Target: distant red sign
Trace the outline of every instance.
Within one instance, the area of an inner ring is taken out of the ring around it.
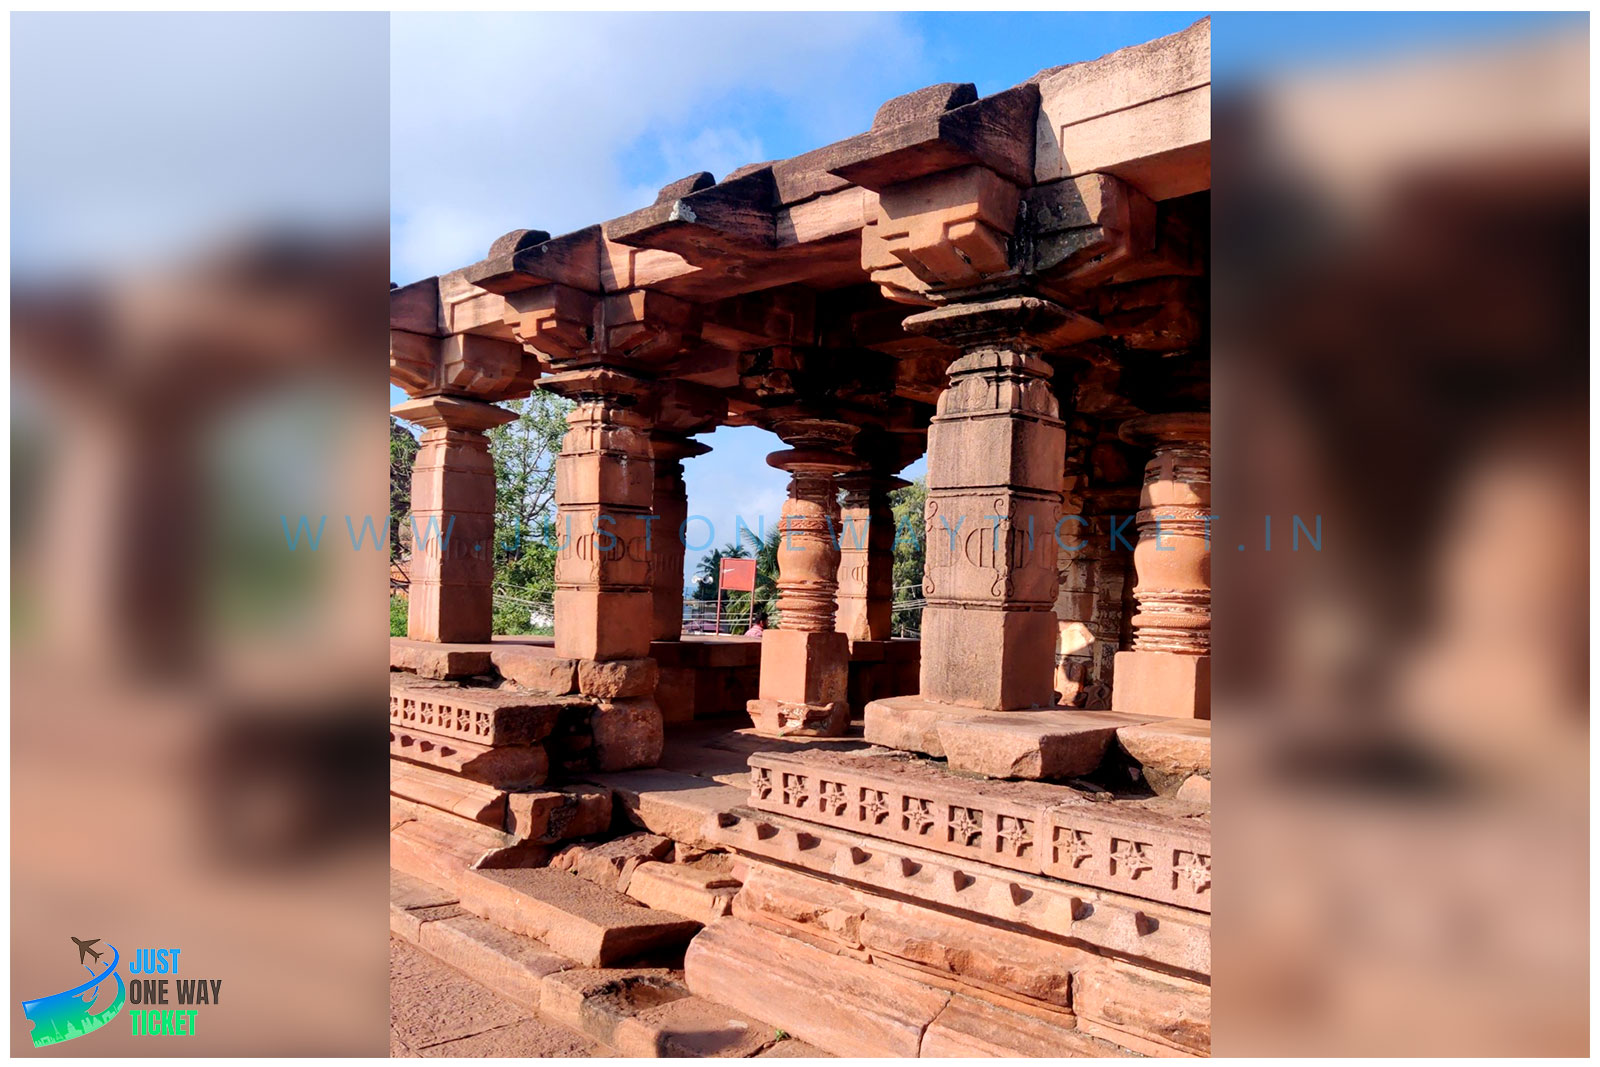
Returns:
[[[725,591],[753,591],[756,577],[756,561],[752,559],[725,558],[720,561],[720,588]]]

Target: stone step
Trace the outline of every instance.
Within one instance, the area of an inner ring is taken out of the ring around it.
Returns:
[[[549,736],[569,708],[580,708],[586,718],[593,706],[579,698],[552,698],[509,689],[457,686],[408,680],[406,675],[392,674],[390,722],[395,727],[424,731],[492,747],[534,744]]]
[[[399,871],[391,870],[391,932],[518,1004],[538,1011],[541,983],[547,975],[576,966],[575,962],[551,951],[537,940],[513,934],[460,908],[456,893]]]
[[[1091,774],[1100,766],[1118,730],[1150,723],[1151,718],[1106,711],[1054,709],[1037,711],[1017,711],[965,716],[940,720],[935,727],[950,769],[992,778],[1040,780],[1075,778]]]
[[[390,759],[390,787],[392,795],[482,823],[496,829],[504,829],[507,824],[507,795],[503,791],[451,774],[401,760]]]
[[[514,866],[547,862],[550,852],[548,846],[532,842],[519,842],[508,834],[476,822],[391,796],[390,862],[392,866],[426,881],[456,891],[459,878],[474,867]]]
[[[924,1031],[949,1002],[949,993],[896,975],[861,960],[829,952],[729,916],[710,925],[690,944],[685,960],[685,982],[692,993],[749,1015],[837,1056],[918,1056]]]
[[[565,786],[558,790],[511,793],[507,798],[508,810],[508,831],[518,838],[550,843],[604,833],[610,828],[613,810],[612,795],[609,789],[580,786]]]
[[[652,952],[677,949],[692,939],[701,924],[672,913],[649,908],[620,893],[594,884],[569,872],[544,868],[464,871],[451,887],[460,892],[460,906],[515,933],[541,940],[554,951],[590,967],[607,966]]]
[[[541,1014],[585,1034],[628,1057],[746,1057],[759,1054],[780,1041],[777,1029],[709,1000],[693,995],[676,971],[656,968],[574,970],[548,976],[542,984]]]
[[[719,843],[741,855],[776,862],[874,892],[887,893],[949,911],[974,915],[1078,943],[1114,955],[1148,960],[1163,967],[1200,976],[1210,975],[1210,916],[1187,909],[1165,905],[1114,892],[1026,874],[745,808],[726,816],[717,830]]]
[[[532,788],[544,784],[548,776],[549,758],[541,745],[490,746],[406,727],[400,727],[391,723],[389,735],[391,756],[455,774],[500,789],[508,790]]]
[[[590,780],[611,790],[618,805],[636,826],[695,848],[712,847],[704,836],[704,827],[715,815],[745,803],[748,787],[736,788],[713,780],[668,770],[650,769],[589,776]]]
[[[1122,748],[1142,767],[1145,779],[1159,793],[1176,793],[1190,777],[1201,776],[1208,780],[1211,772],[1211,724],[1209,720],[1179,719],[1163,719],[1146,725],[1128,726],[1117,730],[1117,739]],[[1209,781],[1202,792],[1209,806]]]
[[[672,912],[706,923],[730,913],[733,899],[741,884],[731,873],[731,857],[713,853],[695,861],[671,863],[648,861],[635,866],[625,893],[649,907]]]
[[[1211,909],[1210,824],[1206,809],[1182,806],[1164,798],[1114,800],[1044,783],[975,780],[954,775],[937,762],[895,754],[815,752],[752,755],[750,807],[961,858],[1204,911]]]

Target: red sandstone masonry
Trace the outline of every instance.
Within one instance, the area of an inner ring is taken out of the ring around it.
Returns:
[[[1046,875],[1203,911],[1210,910],[1210,821],[1179,818],[1135,806],[1138,802],[1091,802],[1073,790],[1038,783],[975,781],[953,777],[933,763],[885,756],[810,752],[795,754],[757,754],[750,757],[752,807],[1024,872]]]
[[[392,678],[390,720],[392,726],[426,731],[490,746],[535,743],[550,734],[563,707],[582,700],[558,702],[513,691],[479,688],[410,685]]]

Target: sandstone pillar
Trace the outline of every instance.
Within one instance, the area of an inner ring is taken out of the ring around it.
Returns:
[[[1049,301],[1031,297],[1009,297],[978,304],[957,304],[911,316],[904,324],[910,330],[932,334],[960,347],[963,354],[949,366],[949,385],[940,397],[928,438],[928,496],[920,695],[925,699],[993,711],[1052,706],[1057,584],[1055,528],[1060,514],[1065,435],[1049,367],[1034,339],[1067,322],[1070,314]]]
[[[687,514],[687,498],[682,459],[710,452],[710,446],[673,434],[654,433],[650,440],[654,465],[653,514],[650,543],[653,606],[651,636],[653,640],[677,641],[681,638],[682,624],[685,547],[681,533]]]
[[[853,641],[887,640],[892,636],[893,576],[895,527],[889,493],[910,483],[882,472],[861,472],[840,476],[837,486],[842,490],[837,629]]]
[[[1055,655],[1054,687],[1059,705],[1070,707],[1084,707],[1092,673],[1093,637],[1090,628],[1094,607],[1092,550],[1083,513],[1089,474],[1088,447],[1092,440],[1092,426],[1084,418],[1075,418],[1068,433],[1062,485],[1062,521],[1057,543],[1058,594],[1055,605],[1058,627]]]
[[[1137,521],[1139,536],[1134,551],[1136,613],[1132,616],[1132,649],[1116,655],[1113,710],[1209,720],[1210,552],[1209,546],[1210,484],[1209,414],[1164,414],[1139,417],[1123,425],[1120,435],[1129,442],[1152,448],[1154,453],[1146,468]]]
[[[485,642],[491,637],[494,522],[496,491],[494,470],[484,430],[515,420],[515,413],[483,402],[446,396],[431,396],[404,402],[391,409],[395,416],[424,428],[413,470],[412,494],[413,548],[407,636],[413,639],[440,642]]]
[[[849,644],[847,636],[836,630],[840,519],[835,476],[866,465],[843,450],[856,430],[847,424],[814,419],[796,419],[777,424],[776,433],[792,448],[769,455],[768,463],[791,474],[790,492],[778,526],[784,535],[778,551],[778,625],[763,636],[758,698],[747,705],[758,731],[777,735],[839,736],[849,722],[848,686]]]

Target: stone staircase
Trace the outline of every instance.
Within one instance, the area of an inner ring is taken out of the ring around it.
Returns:
[[[547,1022],[622,1055],[1063,1056],[1208,1054],[1210,961],[1209,724],[1057,709],[941,722],[921,712],[868,718],[869,737],[894,733],[894,748],[857,739],[774,739],[726,726],[684,725],[672,731],[656,769],[607,771],[583,741],[584,697],[532,693],[492,674],[431,681],[401,670],[391,678],[391,929],[394,935]],[[949,736],[959,758],[919,751]]]

